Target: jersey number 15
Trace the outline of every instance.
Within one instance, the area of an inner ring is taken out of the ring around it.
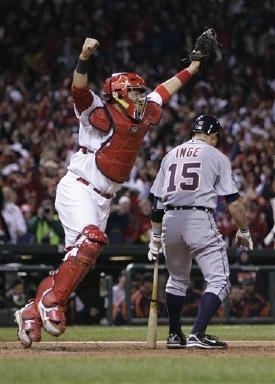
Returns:
[[[190,162],[182,164],[182,169],[179,186],[181,190],[186,191],[194,191],[198,189],[199,184],[200,180],[200,176],[201,162]],[[177,187],[176,186],[176,176],[178,164],[172,163],[168,169],[170,173],[169,179],[169,183],[167,188],[167,192],[171,192],[176,191]]]

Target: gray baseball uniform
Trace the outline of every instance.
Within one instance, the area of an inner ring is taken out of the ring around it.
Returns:
[[[231,164],[228,158],[219,150],[203,141],[192,139],[169,152],[163,160],[159,172],[151,189],[154,196],[161,198],[166,210],[163,220],[162,233],[163,250],[166,258],[167,267],[170,274],[165,291],[175,295],[185,296],[189,283],[192,258],[196,260],[202,272],[207,283],[206,292],[211,292],[217,295],[222,302],[230,289],[229,276],[229,269],[225,244],[217,228],[212,212],[216,205],[217,196],[228,196],[239,192],[232,178]],[[174,211],[174,207],[185,207]]]

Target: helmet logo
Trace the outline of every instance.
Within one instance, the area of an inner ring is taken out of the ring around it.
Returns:
[[[130,134],[137,134],[139,131],[139,127],[137,126],[131,126],[129,129]]]
[[[131,84],[128,79],[127,76],[123,75],[120,75],[118,79],[112,83],[115,89],[117,85],[118,86],[119,86],[123,92],[128,86],[131,86]]]

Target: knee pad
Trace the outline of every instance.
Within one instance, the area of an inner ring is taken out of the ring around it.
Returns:
[[[104,245],[108,244],[108,238],[106,234],[100,230],[97,226],[93,225],[87,225],[83,230],[80,235],[79,239],[77,240],[78,246],[78,250],[76,256],[79,261],[80,262],[92,268],[95,264],[96,258],[100,253]]]

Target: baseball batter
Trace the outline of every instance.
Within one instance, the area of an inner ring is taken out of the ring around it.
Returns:
[[[228,260],[224,241],[217,228],[213,215],[216,204],[217,196],[224,196],[228,205],[229,210],[239,228],[236,237],[236,242],[241,245],[253,250],[253,245],[248,228],[245,209],[232,176],[230,160],[216,148],[221,134],[221,126],[213,116],[201,115],[194,122],[192,132],[192,139],[185,143],[175,148],[164,157],[158,174],[151,190],[155,197],[152,216],[153,234],[150,240],[148,257],[151,261],[159,251],[161,244],[160,234],[162,229],[162,245],[167,267],[170,275],[166,287],[166,301],[169,319],[169,335],[167,341],[167,348],[195,347],[200,348],[227,348],[226,344],[215,337],[205,334],[208,323],[227,295],[230,289]],[[192,259],[196,260],[207,284],[206,290],[201,298],[197,317],[191,333],[187,340],[181,330],[180,316],[190,279]]]
[[[65,307],[69,297],[90,269],[94,268],[97,257],[108,240],[104,232],[109,214],[111,200],[128,178],[145,135],[151,125],[155,125],[160,121],[163,104],[167,103],[172,95],[176,92],[198,71],[200,64],[209,59],[214,53],[213,48],[215,41],[213,29],[203,33],[203,39],[208,44],[199,52],[193,51],[194,59],[189,66],[145,96],[146,88],[143,78],[135,73],[124,72],[111,75],[104,83],[102,99],[88,88],[88,60],[99,45],[98,41],[92,38],[87,38],[84,43],[76,69],[73,74],[72,91],[76,115],[79,120],[79,151],[72,157],[67,173],[61,180],[57,188],[56,207],[65,231],[66,256],[56,271],[42,281],[39,286],[35,299],[14,314],[19,327],[18,336],[23,346],[30,347],[33,341],[37,342],[41,340],[41,325],[51,335],[58,336],[65,331]]]

